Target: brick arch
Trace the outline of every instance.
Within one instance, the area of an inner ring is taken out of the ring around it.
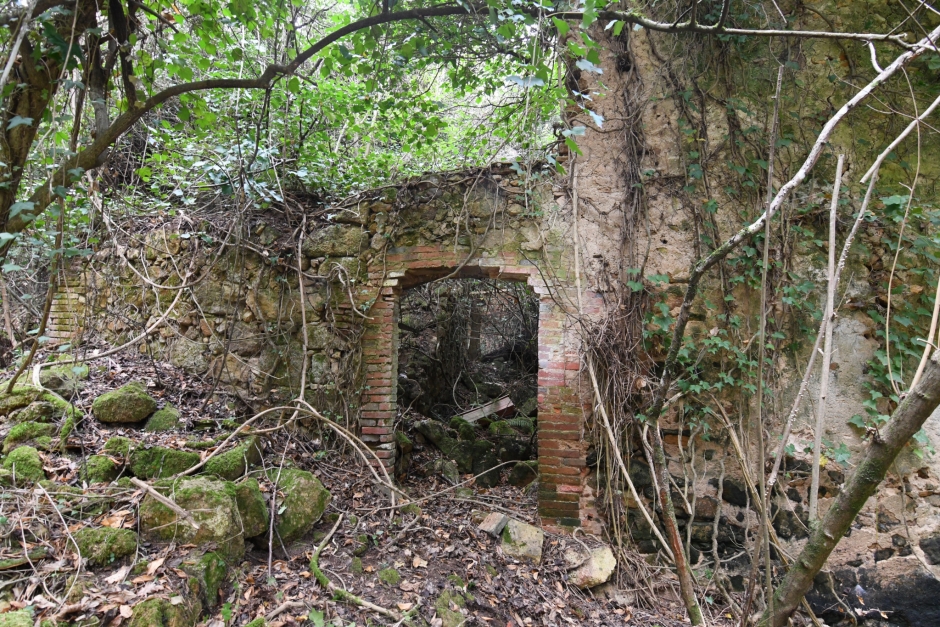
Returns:
[[[538,450],[540,470],[539,511],[543,525],[561,527],[585,526],[596,530],[598,522],[586,461],[587,443],[584,437],[584,425],[591,412],[589,389],[582,382],[578,340],[562,301],[575,302],[576,296],[571,286],[550,285],[539,266],[513,251],[467,260],[468,251],[454,251],[452,246],[441,245],[393,249],[384,258],[384,267],[369,273],[370,284],[381,285],[378,297],[371,307],[362,343],[366,385],[361,400],[360,426],[362,440],[369,444],[387,467],[391,468],[395,461],[394,426],[396,416],[400,298],[403,290],[455,273],[455,278],[487,278],[527,282],[540,299],[538,331]],[[590,298],[591,307],[599,307],[598,299]]]

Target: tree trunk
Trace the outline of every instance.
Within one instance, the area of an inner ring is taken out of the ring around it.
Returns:
[[[866,502],[884,478],[889,468],[902,449],[930,416],[940,403],[940,351],[935,351],[916,387],[909,392],[881,433],[875,434],[863,460],[837,497],[820,524],[816,527],[805,546],[774,595],[776,611],[772,617],[766,611],[759,624],[760,627],[783,627],[812,584],[814,578]]]

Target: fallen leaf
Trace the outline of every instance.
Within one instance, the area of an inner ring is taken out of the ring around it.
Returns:
[[[147,575],[153,575],[164,563],[166,558],[159,558],[149,563],[147,567]]]
[[[397,603],[397,608],[402,611],[406,611],[411,610],[414,604],[412,603]]]
[[[417,556],[414,556],[412,563],[412,568],[427,568],[428,562]]]
[[[137,585],[154,581],[155,577],[151,575],[141,575],[131,580],[132,583]]]
[[[126,576],[130,569],[130,566],[125,566],[120,569],[105,579],[106,582],[110,584],[115,584],[120,582],[124,580]]]
[[[171,597],[170,600],[171,605],[177,605],[182,604],[184,600],[182,596],[176,595],[178,596]]]
[[[127,605],[122,605],[119,609],[120,615],[124,618],[131,618],[133,615],[133,611],[131,607]]]
[[[176,575],[182,579],[187,579],[189,576],[189,574],[182,570],[174,567],[173,571]]]
[[[402,580],[399,585],[400,589],[407,592],[414,592],[419,590],[421,586],[417,583],[414,583],[407,580]]]

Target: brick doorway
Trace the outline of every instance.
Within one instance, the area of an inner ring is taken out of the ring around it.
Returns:
[[[399,338],[399,304],[403,290],[443,277],[462,278],[485,278],[526,282],[539,297],[537,398],[538,408],[539,510],[543,525],[559,527],[593,526],[596,516],[586,462],[587,443],[584,438],[584,424],[592,411],[588,388],[582,385],[579,347],[576,334],[570,326],[563,299],[572,296],[570,289],[549,286],[537,266],[502,257],[490,257],[465,263],[465,256],[442,247],[422,247],[418,249],[394,251],[387,256],[385,268],[370,274],[370,279],[382,286],[378,297],[369,310],[370,318],[363,337],[364,389],[361,399],[360,426],[362,440],[370,445],[386,467],[391,468],[395,460],[394,427],[397,415],[398,354]]]

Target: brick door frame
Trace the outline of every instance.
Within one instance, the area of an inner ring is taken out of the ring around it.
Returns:
[[[397,416],[397,395],[400,298],[404,290],[453,274],[453,278],[488,278],[527,283],[539,297],[538,346],[538,455],[540,471],[538,509],[544,526],[560,528],[584,527],[596,531],[600,522],[594,505],[593,488],[586,462],[588,444],[584,439],[586,421],[590,418],[592,403],[582,377],[579,339],[562,300],[574,303],[577,296],[572,286],[549,284],[539,267],[516,254],[506,253],[467,260],[467,252],[456,252],[445,246],[425,246],[390,251],[385,260],[385,267],[369,274],[370,282],[379,292],[371,307],[363,338],[364,387],[361,398],[360,435],[387,468],[392,468],[395,460],[394,426]]]

